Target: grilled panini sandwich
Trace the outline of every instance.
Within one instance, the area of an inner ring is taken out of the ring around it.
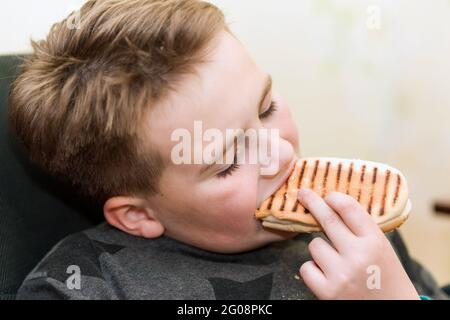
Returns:
[[[321,227],[310,213],[301,205],[297,199],[298,190],[302,187],[310,188],[324,198],[330,191],[336,191],[348,194],[357,200],[367,211],[384,232],[390,231],[400,226],[407,218],[411,210],[411,204],[408,197],[408,189],[406,179],[400,171],[384,164],[360,160],[351,160],[335,158],[304,158],[298,160],[293,171],[283,186],[261,204],[254,215],[262,221],[263,226],[274,229],[295,232],[307,232],[322,231]]]

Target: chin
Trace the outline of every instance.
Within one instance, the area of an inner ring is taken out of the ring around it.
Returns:
[[[258,229],[258,233],[261,234],[265,235],[267,237],[274,238],[282,240],[291,238],[298,234],[299,233],[283,231],[274,229],[267,228],[263,226],[261,221],[257,220],[255,220]]]
[[[249,241],[240,241],[219,246],[212,248],[207,248],[203,247],[203,249],[219,253],[226,254],[236,254],[245,252],[257,249],[276,242],[287,240],[293,237],[299,233],[286,232],[266,229],[261,229],[259,233],[252,239],[246,239]]]
[[[248,242],[249,245],[245,248],[241,248],[240,252],[256,249],[273,243],[290,239],[297,235],[299,233],[286,232],[275,230],[264,228],[261,226],[252,242]]]
[[[271,243],[272,242],[281,241],[285,240],[290,239],[299,234],[297,233],[284,231],[276,230],[271,229],[262,227],[262,232],[266,233],[268,238],[272,239]]]

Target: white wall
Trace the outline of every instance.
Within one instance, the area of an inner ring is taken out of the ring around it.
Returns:
[[[363,158],[389,163],[401,169],[408,178],[414,210],[410,219],[401,229],[414,256],[428,267],[441,283],[450,282],[450,218],[436,217],[430,210],[431,200],[440,197],[450,199],[450,1],[446,0],[358,0],[213,0],[226,14],[233,30],[246,45],[259,64],[272,74],[276,87],[290,103],[300,129],[302,152],[305,156],[334,156]],[[29,51],[29,36],[38,39],[44,37],[51,24],[82,4],[81,0],[17,0],[1,2],[0,7],[0,53]],[[376,22],[377,9],[380,15],[379,29]]]
[[[29,52],[31,49],[30,42],[30,38],[36,39],[40,39],[45,37],[52,24],[65,17],[71,12],[79,8],[85,0],[33,0],[8,0],[0,2],[0,54]]]

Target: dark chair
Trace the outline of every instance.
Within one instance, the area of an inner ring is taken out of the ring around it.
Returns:
[[[25,277],[52,247],[61,239],[71,233],[93,226],[98,221],[99,212],[100,208],[93,206],[74,193],[70,188],[47,176],[29,162],[18,144],[10,132],[7,121],[7,104],[9,88],[17,73],[22,58],[18,56],[0,56],[0,299],[14,299],[16,292]]]

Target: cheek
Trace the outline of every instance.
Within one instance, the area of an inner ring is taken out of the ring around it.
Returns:
[[[231,226],[242,227],[247,224],[254,222],[254,212],[256,207],[257,191],[257,167],[249,165],[242,165],[239,169],[230,176],[223,179],[217,179],[213,178],[210,185],[206,187],[205,194],[208,193],[208,201],[204,209],[210,212],[211,216],[225,224]]]

